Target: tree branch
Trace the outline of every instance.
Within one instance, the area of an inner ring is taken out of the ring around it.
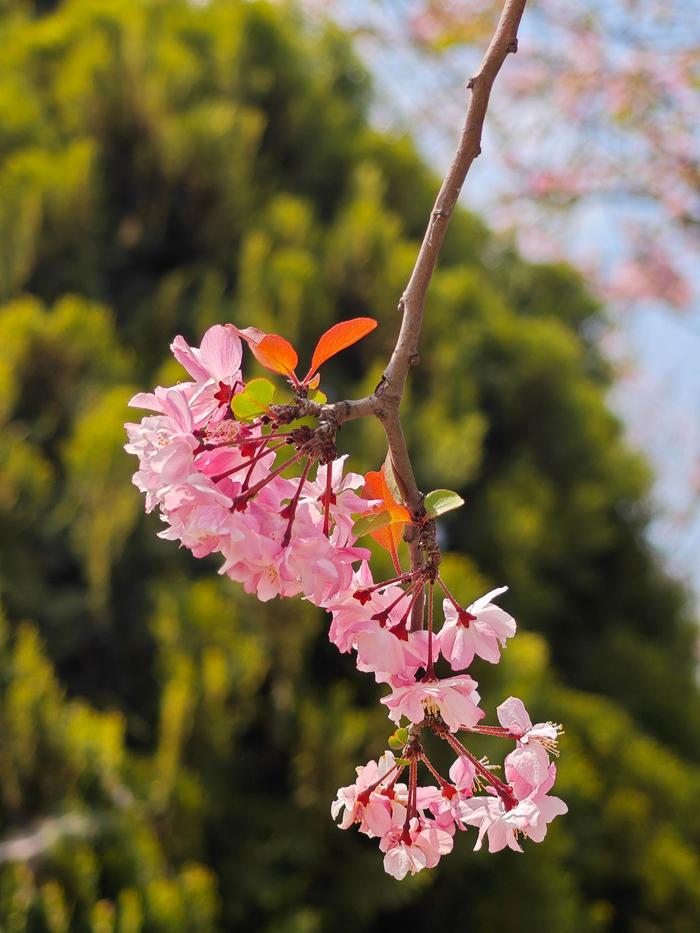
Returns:
[[[418,347],[428,288],[433,274],[451,217],[470,167],[481,151],[481,141],[484,122],[493,84],[508,54],[517,52],[517,33],[527,0],[506,0],[495,32],[478,70],[467,84],[471,97],[456,154],[437,196],[411,276],[399,304],[402,320],[399,334],[391,358],[373,395],[364,399],[337,403],[324,407],[324,413],[338,425],[372,412],[381,422],[385,432],[394,472],[405,504],[415,519],[424,516],[423,497],[417,485],[406,444],[399,413],[409,369],[418,362]],[[422,558],[417,526],[407,526],[404,538],[408,546],[412,569],[421,566]],[[424,605],[421,597],[414,605],[412,629],[422,628]]]

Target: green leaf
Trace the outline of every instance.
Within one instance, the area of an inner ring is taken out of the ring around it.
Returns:
[[[320,405],[324,405],[327,403],[328,399],[326,394],[320,390],[311,391],[308,396],[309,400],[314,402]]]
[[[426,495],[424,501],[424,506],[428,517],[433,518],[458,508],[464,505],[464,500],[456,493],[452,491],[444,489],[439,489],[431,492]]]
[[[234,396],[231,403],[232,410],[236,418],[242,421],[252,419],[266,412],[274,397],[276,390],[275,386],[268,380],[264,378],[255,378],[248,382],[243,391]]]
[[[396,764],[400,766],[409,766],[411,763],[408,759],[404,758],[400,758],[396,759]]]
[[[409,737],[408,728],[402,727],[395,730],[395,732],[388,738],[388,743],[391,748],[396,750],[404,747],[408,741]]]
[[[383,510],[382,511],[363,516],[355,522],[352,529],[353,533],[356,537],[361,537],[392,524],[393,518],[389,510]]]

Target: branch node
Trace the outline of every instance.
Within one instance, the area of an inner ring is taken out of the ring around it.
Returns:
[[[400,314],[403,314],[405,310],[405,301],[403,297],[401,297],[398,303],[397,309]]]
[[[516,36],[507,47],[507,52],[513,54],[517,53],[518,49],[518,40]]]
[[[466,89],[469,90],[473,90],[475,85],[475,77],[471,77],[468,81],[466,85]]]
[[[420,362],[420,355],[416,352],[412,352],[409,357],[409,362],[408,360],[410,366],[417,366]]]
[[[451,211],[443,209],[433,209],[432,214],[433,218],[437,219],[438,218],[443,218],[448,219],[451,215]]]

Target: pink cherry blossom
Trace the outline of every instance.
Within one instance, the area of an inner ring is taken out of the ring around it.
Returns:
[[[191,404],[194,416],[198,426],[211,418],[218,421],[226,412],[232,395],[238,384],[242,388],[240,369],[242,354],[242,348],[237,329],[231,324],[211,326],[204,334],[199,348],[189,346],[182,336],[176,336],[171,345],[173,354],[195,380],[196,388],[192,395]]]
[[[443,603],[445,623],[438,634],[440,651],[450,664],[454,670],[463,670],[471,664],[475,654],[492,663],[497,663],[500,657],[500,650],[505,644],[507,639],[515,634],[516,624],[513,618],[499,607],[492,603],[492,599],[506,591],[508,587],[501,587],[488,593],[476,601],[465,610],[458,609],[450,599],[446,598]]]
[[[506,757],[504,764],[505,776],[512,789],[515,796],[518,800],[524,800],[544,788],[548,789],[553,785],[556,772],[555,764],[551,763],[547,752],[540,744],[531,743],[527,746],[518,747]]]
[[[499,721],[521,744],[525,745],[529,742],[538,742],[550,751],[556,753],[557,741],[562,729],[560,725],[551,722],[539,723],[533,726],[532,722],[522,700],[511,696],[496,708]]]
[[[404,627],[390,629],[375,622],[375,629],[366,629],[359,633],[356,639],[357,658],[356,665],[359,671],[373,672],[378,683],[390,683],[393,687],[408,686],[413,682],[416,672],[421,668],[426,669],[428,662],[428,632],[424,630],[408,633]],[[433,654],[437,656],[437,639],[433,634]]]
[[[167,522],[167,527],[158,533],[159,537],[168,540],[178,540],[198,558],[204,557],[221,549],[223,541],[227,539],[241,541],[244,533],[236,524],[229,508],[219,504],[206,505],[193,504],[189,506],[185,505],[163,514],[163,520]],[[188,489],[191,493],[192,486]]]
[[[357,659],[356,663],[358,670],[365,672],[374,672],[377,682],[386,682],[393,676],[400,675],[406,670],[406,661],[402,641],[392,632],[375,621],[373,629],[361,631],[356,638]]]
[[[415,874],[425,868],[435,867],[443,854],[447,854],[452,850],[453,842],[451,835],[437,826],[433,822],[419,818],[413,818],[408,828],[394,827],[391,832],[383,837],[380,843],[380,849],[385,853],[384,868],[387,873],[398,880],[402,880],[408,873]]]
[[[419,723],[423,721],[427,714],[439,713],[450,731],[454,732],[473,727],[484,716],[484,712],[477,706],[480,698],[476,688],[476,683],[469,675],[459,675],[448,679],[417,682],[411,685],[395,688],[390,695],[380,699],[389,709],[389,718],[399,725],[402,717],[406,717],[410,722]]]
[[[363,632],[374,633],[381,623],[371,617],[388,610],[385,626],[389,629],[399,623],[408,601],[396,605],[394,609],[390,608],[402,594],[402,590],[397,586],[389,586],[382,590],[374,590],[365,602],[360,602],[353,594],[373,586],[374,582],[368,565],[365,561],[353,579],[353,584],[343,596],[327,606],[332,615],[329,638],[343,653],[356,647],[359,634]]]
[[[380,848],[386,846],[386,852],[383,862],[385,872],[401,882],[408,874],[414,875],[427,866],[427,858],[422,849],[414,844],[412,837],[408,842],[403,839],[401,830],[397,828],[391,836],[385,836],[380,844]]]
[[[322,464],[318,468],[314,482],[307,482],[304,489],[302,500],[308,500],[317,511],[321,520],[323,519],[327,489],[327,480],[329,468],[331,472],[330,500],[328,504],[332,530],[331,540],[334,545],[340,546],[351,543],[351,531],[353,524],[353,516],[366,511],[371,506],[371,502],[358,496],[355,491],[362,488],[364,484],[364,476],[353,473],[343,473],[347,455],[343,455],[329,464]]]
[[[335,547],[323,534],[318,526],[306,536],[299,534],[289,549],[289,566],[296,572],[305,598],[317,606],[325,608],[342,594],[347,592],[351,585],[354,564],[369,557],[369,552],[366,548],[356,547]]]
[[[392,773],[396,771],[396,763],[392,752],[386,751],[377,762],[373,760],[362,766],[356,767],[357,779],[354,784],[339,789],[336,798],[331,807],[331,813],[334,820],[342,812],[339,828],[347,829],[354,823],[360,823],[360,831],[370,836],[383,836],[391,830],[393,818],[392,798],[381,793],[390,780],[383,784],[385,778],[390,778]]]
[[[539,792],[521,801],[514,807],[508,810],[500,796],[474,797],[462,802],[461,819],[465,824],[478,827],[479,831],[474,850],[478,851],[482,847],[484,836],[488,839],[489,852],[498,852],[506,846],[518,852],[523,851],[517,840],[517,835],[522,834],[536,842],[541,842],[545,837],[548,824],[557,816],[566,813],[568,809],[565,803],[557,797],[548,796],[543,792]]]
[[[146,494],[146,509],[149,513],[160,503],[160,491],[171,484],[184,482],[192,471],[193,455],[198,443],[193,434],[194,424],[190,410],[182,393],[175,390],[167,390],[158,401],[162,414],[146,417],[139,424],[129,423],[125,425],[129,439],[125,449],[139,458],[139,469],[133,478],[134,485]]]
[[[451,766],[449,770],[449,777],[459,792],[463,796],[471,796],[473,792],[474,783],[476,775],[476,770],[474,765],[469,759],[464,756],[460,755]]]

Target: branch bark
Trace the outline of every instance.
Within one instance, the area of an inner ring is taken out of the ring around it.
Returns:
[[[323,408],[336,425],[372,413],[381,421],[386,435],[391,459],[404,502],[414,518],[419,519],[424,515],[423,497],[417,485],[400,420],[400,409],[409,369],[418,362],[418,346],[428,290],[450,220],[471,165],[480,153],[483,127],[493,84],[508,55],[517,51],[517,33],[527,0],[506,0],[497,27],[479,68],[467,84],[471,95],[456,154],[438,193],[412,273],[399,304],[402,320],[399,334],[391,358],[373,395],[364,399],[341,402]],[[407,526],[404,538],[408,546],[412,569],[421,566],[422,556],[416,526]],[[412,629],[422,628],[424,609],[423,600],[419,599],[413,607]]]

